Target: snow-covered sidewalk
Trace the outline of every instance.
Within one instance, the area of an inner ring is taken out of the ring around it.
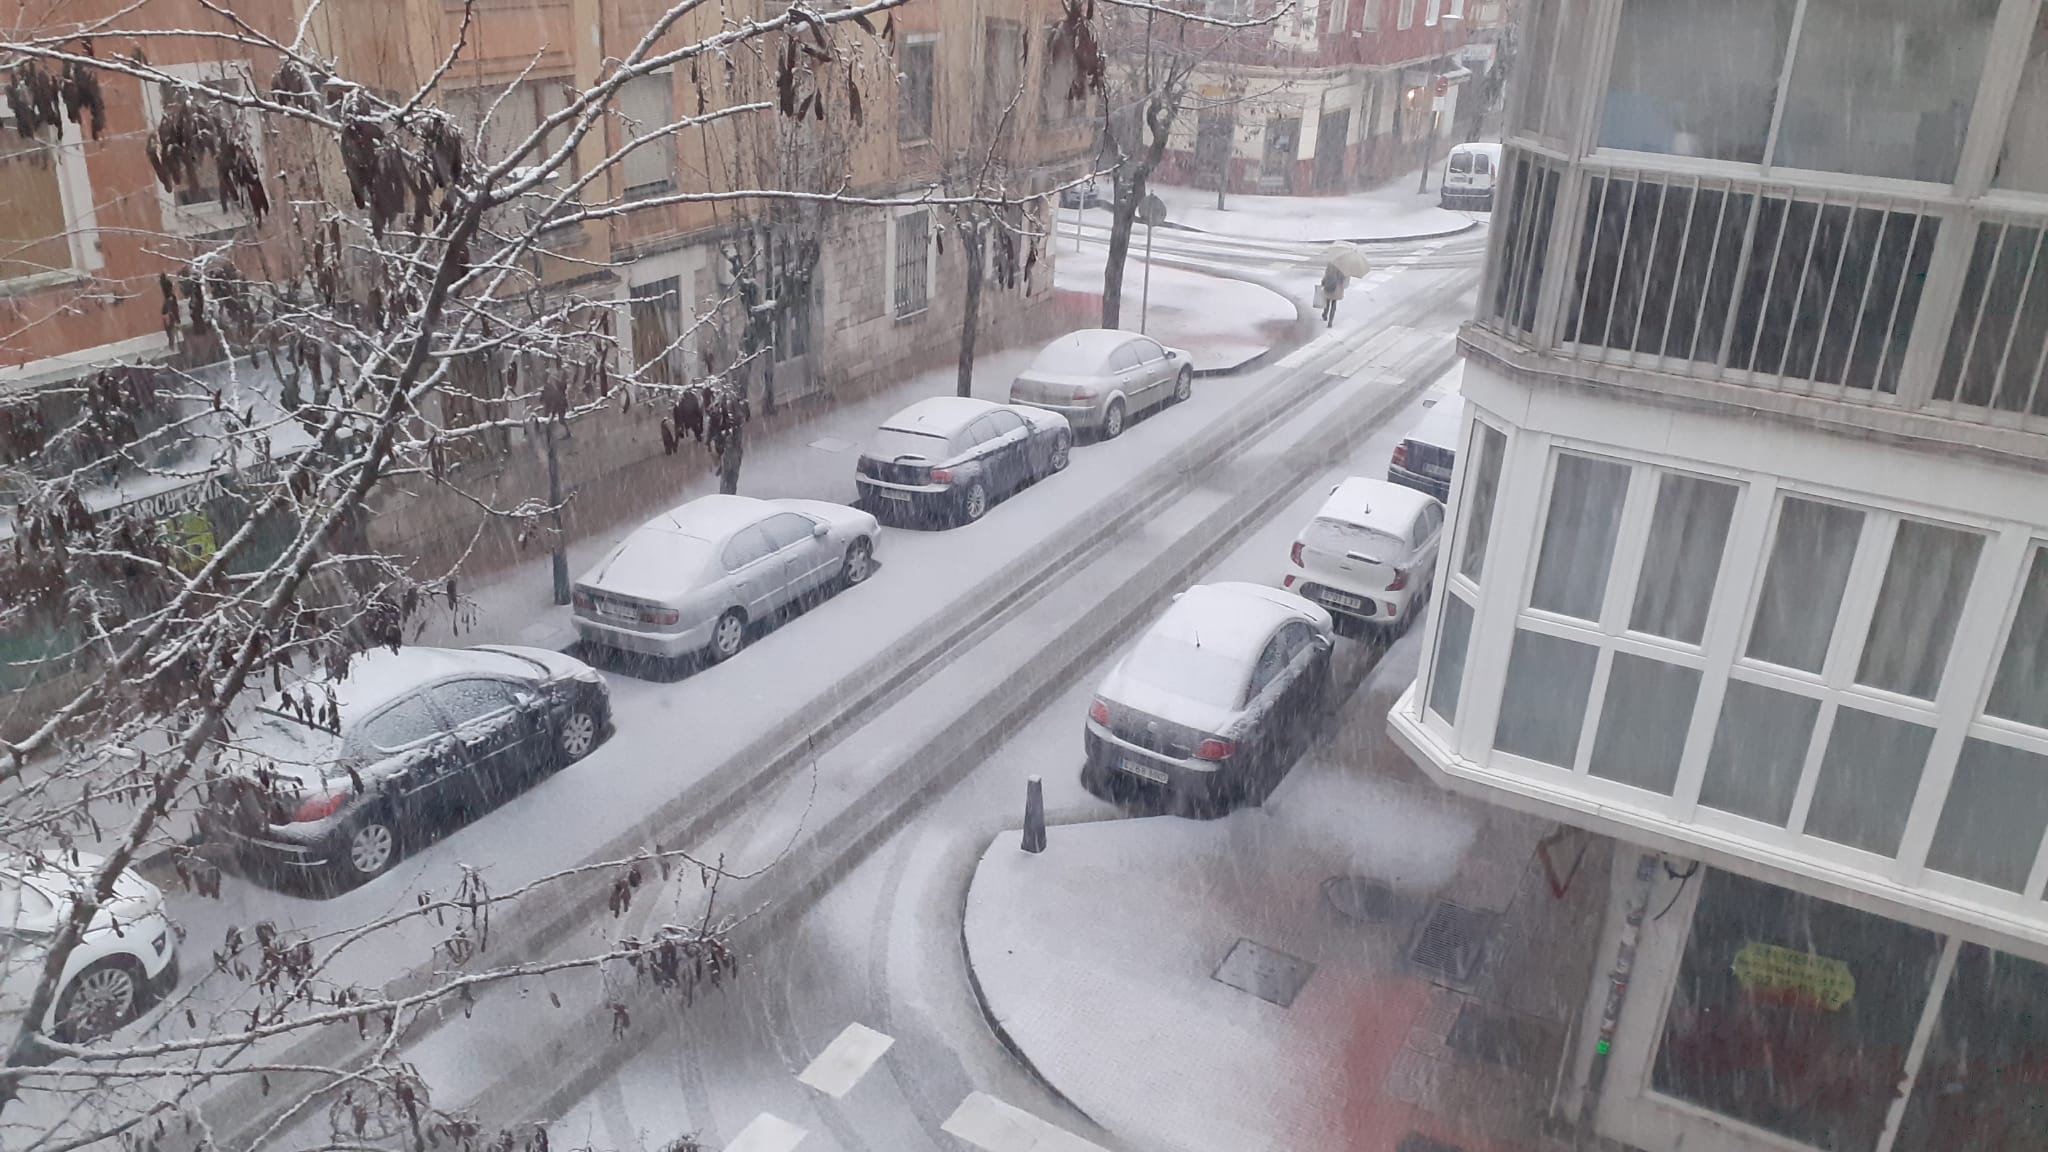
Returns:
[[[1163,253],[1154,258],[1147,308],[1142,230],[1134,240],[1125,271],[1121,328],[1140,330],[1167,345],[1184,349],[1199,373],[1229,372],[1247,365],[1296,333],[1300,314],[1294,302],[1272,289],[1245,280],[1169,266]],[[1089,243],[1059,253],[1055,282],[1059,292],[1099,311],[1107,253],[1106,246]]]
[[[1015,831],[996,837],[978,865],[967,900],[964,942],[989,1021],[1052,1087],[1119,1140],[1147,1152],[1344,1152],[1394,1149],[1415,1132],[1475,1152],[1533,1149],[1558,1046],[1531,1053],[1524,1068],[1481,1062],[1458,1050],[1503,1029],[1562,1042],[1562,1024],[1586,992],[1590,952],[1548,939],[1554,921],[1588,915],[1577,901],[1606,898],[1607,880],[1588,865],[1568,903],[1553,901],[1529,855],[1545,828],[1533,820],[1446,794],[1421,778],[1384,737],[1386,708],[1414,670],[1414,642],[1398,645],[1344,710],[1344,727],[1296,767],[1267,805],[1209,823],[1154,816],[1051,827],[1044,854],[1022,853]],[[1478,978],[1456,990],[1410,960],[1410,948],[1439,900],[1492,916],[1490,957]],[[1289,1002],[1276,1004],[1237,987],[1275,977],[1289,957],[1312,966]],[[1339,911],[1329,885],[1371,880],[1377,904],[1362,921]]]
[[[1340,196],[1288,196],[1228,195],[1225,210],[1217,211],[1215,190],[1156,184],[1151,189],[1166,204],[1169,223],[1196,231],[1249,238],[1311,242],[1422,239],[1457,234],[1473,228],[1486,214],[1446,210],[1437,205],[1441,163],[1432,172],[1430,191],[1416,192],[1420,172],[1410,172],[1373,189]]]

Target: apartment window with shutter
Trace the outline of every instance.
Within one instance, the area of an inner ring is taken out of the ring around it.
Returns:
[[[1071,51],[1055,51],[1054,46],[1058,36],[1057,25],[1045,30],[1041,55],[1040,118],[1047,125],[1065,125],[1080,119],[1087,111],[1087,100],[1072,98],[1076,73]]]
[[[1004,20],[990,20],[985,23],[982,97],[981,106],[982,127],[985,137],[992,137],[999,127],[1015,128],[1013,106],[1023,106],[1020,91],[1023,80],[1023,30],[1017,23]]]
[[[1402,31],[1414,27],[1417,0],[1399,0],[1400,6],[1396,27]]]
[[[1328,8],[1326,30],[1329,35],[1339,35],[1345,30],[1350,0],[1323,0]]]
[[[681,281],[678,276],[630,288],[633,355],[644,379],[663,384],[679,385],[687,382],[683,367],[685,357],[678,341],[682,330]]]
[[[156,185],[167,230],[189,234],[202,234],[226,230],[251,222],[246,211],[224,198],[216,167],[210,161],[198,165],[192,181],[182,182],[169,193]],[[164,66],[163,71],[186,82],[229,96],[244,96],[253,88],[248,64],[237,61],[217,61],[197,64]],[[208,97],[190,92],[181,84],[166,82],[144,86],[145,114],[152,127],[162,119],[165,109],[177,100],[205,101]],[[255,113],[246,110],[230,112],[227,121],[238,124],[254,154],[260,171],[263,166],[263,140]]]
[[[445,109],[480,139],[478,154],[483,164],[494,165],[507,160],[535,132],[546,118],[566,108],[569,98],[562,79],[528,80],[508,89],[492,86],[453,91],[444,100]],[[576,153],[572,150],[552,175],[508,211],[525,213],[529,221],[548,209],[561,190],[576,183],[580,170]],[[569,123],[554,127],[537,146],[518,156],[519,166],[539,166],[562,147],[570,135]],[[554,212],[571,211],[580,198],[572,197]]]
[[[623,125],[621,145],[628,141],[655,137],[626,154],[621,165],[625,197],[630,199],[668,192],[675,187],[676,146],[673,133],[661,131],[675,120],[673,74],[664,71],[630,80],[618,90],[618,106]]]
[[[44,137],[56,135],[55,128],[25,139],[16,129],[11,117],[0,114],[0,282],[67,270],[73,266],[72,247],[66,235],[68,224],[61,177],[62,150]]]
[[[927,208],[895,217],[893,232],[893,312],[896,317],[905,318],[925,311],[929,305],[929,277],[931,246],[931,213]]]
[[[1383,0],[1361,0],[1358,25],[1361,30],[1368,31],[1377,31],[1380,26],[1380,10]]]
[[[935,88],[934,80],[936,37],[906,40],[899,49],[898,64],[899,103],[898,132],[899,141],[909,143],[928,141],[933,137]]]
[[[1426,26],[1434,27],[1438,24],[1441,16],[1443,0],[1429,0],[1425,22]]]

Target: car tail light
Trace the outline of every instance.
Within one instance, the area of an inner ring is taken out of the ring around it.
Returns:
[[[1110,715],[1106,702],[1098,697],[1091,704],[1089,711],[1089,716],[1095,723],[1106,726],[1110,723]]]
[[[928,475],[929,481],[933,483],[951,483],[955,475],[949,469],[931,469]]]
[[[679,612],[674,609],[659,609],[640,612],[639,619],[640,623],[659,625],[675,625],[679,619]]]
[[[1387,591],[1396,591],[1404,589],[1407,585],[1409,570],[1395,567],[1393,580],[1387,586]]]
[[[1291,589],[1294,585],[1296,577],[1290,574],[1284,577],[1283,582],[1283,587]]]
[[[1305,567],[1303,559],[1304,544],[1297,540],[1292,546],[1290,554],[1290,558],[1293,564],[1298,567]]]
[[[311,795],[303,798],[287,823],[310,823],[326,818],[338,810],[349,799],[349,793],[338,790]]]
[[[1393,467],[1405,467],[1407,463],[1408,451],[1408,443],[1404,440],[1394,448],[1391,462]]]
[[[587,591],[578,590],[574,592],[573,600],[574,608],[582,610],[591,610],[594,606],[593,599]]]
[[[1195,758],[1210,761],[1223,761],[1234,755],[1237,749],[1236,742],[1212,737],[1202,741],[1194,753]]]

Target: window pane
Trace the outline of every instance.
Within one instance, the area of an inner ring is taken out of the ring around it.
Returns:
[[[2010,114],[2002,150],[1995,171],[1993,183],[1999,187],[2048,194],[2048,7],[2044,7],[2038,15],[2017,96]]]
[[[2010,629],[1985,710],[1988,714],[2048,729],[2048,547],[2035,549],[2015,619]]]
[[[1567,769],[1573,764],[1598,653],[1594,647],[1526,630],[1518,630],[1512,648],[1495,736],[1496,749]]]
[[[1557,462],[1531,603],[1534,607],[1589,620],[1598,620],[1607,585],[1609,568],[1631,469],[1624,464],[1560,452]]]
[[[1927,860],[1928,867],[2013,891],[2022,891],[2048,825],[2048,757],[1977,739],[1966,739]]]
[[[624,121],[622,134],[626,140],[656,137],[628,154],[622,162],[624,184],[628,193],[643,195],[673,183],[675,163],[675,135],[661,131],[674,120],[673,77],[668,72],[636,78],[619,89],[619,111]]]
[[[1669,473],[1660,479],[1657,501],[1630,622],[1633,630],[1693,643],[1701,641],[1738,492],[1737,486]]]
[[[1915,521],[1900,522],[1857,677],[1859,683],[1927,699],[1935,695],[1983,541],[1979,535]]]
[[[436,687],[433,695],[452,722],[459,725],[514,707],[515,703],[510,686],[501,681],[486,679],[469,679],[450,682]]]
[[[1778,82],[1789,39],[1795,0],[1627,0],[1622,14],[1598,143],[1606,147],[1757,163],[1763,159]]]
[[[2048,229],[2024,227],[2012,222],[1986,221],[1977,227],[1971,259],[1937,379],[1935,398],[1975,406],[2048,415],[2048,388],[2039,387],[2037,374],[2048,347]]]
[[[1650,1079],[1655,1089],[1822,1150],[1874,1149],[1929,993],[1942,939],[1929,931],[1759,882],[1707,869]]]
[[[1856,510],[1787,496],[1782,502],[1772,551],[1746,651],[1750,658],[1817,673],[1825,660],[1864,517]]]
[[[0,281],[66,268],[71,265],[71,252],[65,236],[66,220],[60,193],[57,151],[41,138],[22,139],[10,122],[0,124],[0,188]]]
[[[1885,856],[1896,855],[1934,732],[1928,727],[1843,706],[1836,714],[1804,832]]]
[[[414,695],[398,702],[363,726],[362,736],[373,746],[384,751],[396,750],[427,739],[443,730],[443,721],[424,695]]]
[[[1899,1149],[1954,1149],[1972,1152],[2035,1152],[2044,1146],[2043,1119],[2048,1113],[2048,1026],[2048,966],[1965,942],[1958,951],[1956,964],[1894,1146]]]
[[[899,101],[898,140],[909,142],[928,140],[932,136],[934,101],[934,71],[935,45],[929,41],[902,44],[898,57],[899,68],[898,81]]]
[[[1469,525],[1460,558],[1459,572],[1475,582],[1481,578],[1505,449],[1505,433],[1483,423],[1475,422],[1473,471],[1463,495],[1463,501]]]
[[[1788,821],[1819,709],[1819,700],[1732,679],[1727,686],[1699,800],[1705,805],[1781,827]]]
[[[1590,774],[1667,795],[1671,793],[1677,777],[1700,680],[1700,671],[1617,651],[1614,656],[1590,762]]]
[[[1473,609],[1455,594],[1444,595],[1441,601],[1442,618],[1428,692],[1428,707],[1448,722],[1455,722],[1468,642],[1473,620]]]
[[[1948,183],[1953,179],[1999,0],[1807,0],[1773,165]]]

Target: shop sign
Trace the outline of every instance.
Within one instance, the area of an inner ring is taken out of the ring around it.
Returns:
[[[1855,978],[1846,961],[1750,940],[1738,951],[1731,966],[1734,975],[1745,991],[1810,1003],[1830,1012],[1839,1010],[1854,998]]]

